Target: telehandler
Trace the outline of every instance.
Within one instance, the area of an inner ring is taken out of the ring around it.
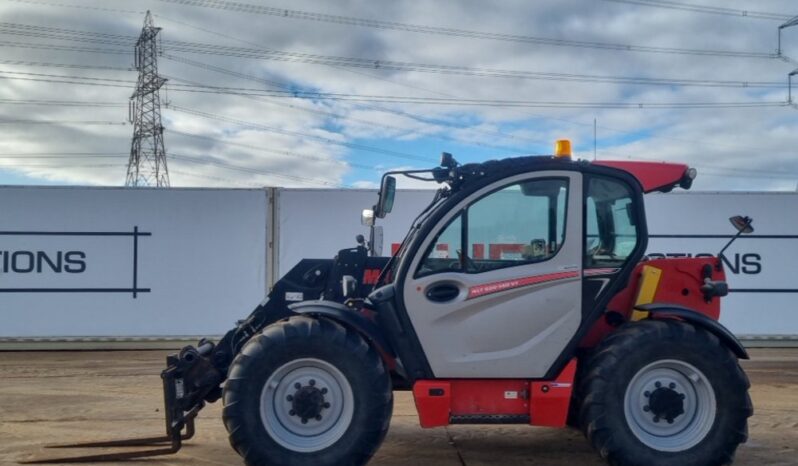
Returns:
[[[711,466],[731,463],[737,446],[747,440],[747,418],[754,412],[748,393],[749,383],[737,360],[749,358],[741,343],[719,323],[720,299],[728,293],[721,252],[717,257],[646,259],[647,233],[643,194],[690,187],[697,172],[683,164],[622,161],[573,161],[568,140],[558,141],[554,156],[531,156],[460,165],[446,152],[438,168],[385,173],[375,208],[363,211],[363,223],[371,227],[370,239],[360,238],[358,247],[341,250],[334,260],[303,260],[275,285],[267,299],[216,343],[204,340],[169,357],[163,374],[167,436],[75,445],[79,447],[151,446],[144,450],[31,462],[116,461],[177,452],[194,431],[194,418],[206,402],[224,401],[223,418],[232,445],[248,465],[360,465],[368,462],[385,437],[391,419],[394,389],[412,391],[422,428],[462,424],[517,424],[580,428],[601,456],[616,466]],[[378,257],[374,222],[391,212],[396,188],[395,174],[442,184],[431,203],[414,220],[405,239],[390,258]],[[750,217],[732,217],[738,234],[753,232]]]

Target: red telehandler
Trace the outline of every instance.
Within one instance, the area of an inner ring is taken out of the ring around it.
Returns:
[[[717,257],[646,259],[647,233],[643,194],[690,187],[697,172],[683,164],[621,161],[572,161],[569,141],[559,141],[555,156],[531,156],[460,165],[446,152],[438,168],[387,173],[383,178],[377,205],[364,211],[363,223],[372,227],[372,242],[361,238],[359,247],[341,250],[334,260],[304,260],[276,284],[266,300],[217,343],[203,341],[169,357],[163,376],[168,436],[72,446],[155,446],[146,450],[69,458],[71,462],[131,459],[176,452],[193,432],[193,419],[205,403],[222,399],[231,443],[249,465],[360,465],[368,462],[387,434],[392,411],[394,390],[412,390],[422,428],[460,424],[518,424],[580,428],[602,457],[620,466],[711,466],[731,463],[737,446],[747,440],[747,419],[752,413],[748,380],[737,361],[749,357],[740,342],[719,323],[720,298],[728,294],[721,253]],[[397,174],[442,184],[431,203],[416,217],[398,251],[389,259],[374,255],[374,221],[392,211]],[[733,217],[738,236],[753,231],[749,217]]]

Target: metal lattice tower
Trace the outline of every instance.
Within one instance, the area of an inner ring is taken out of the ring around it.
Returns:
[[[161,28],[154,27],[151,13],[147,11],[143,28],[135,46],[134,57],[135,66],[139,73],[136,89],[130,99],[129,119],[134,126],[129,163],[127,169],[126,186],[146,186],[169,187],[169,178],[163,136],[163,127],[161,123],[160,89],[167,80],[158,76],[157,60],[158,48],[157,37]]]

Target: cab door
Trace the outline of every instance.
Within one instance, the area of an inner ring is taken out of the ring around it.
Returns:
[[[421,244],[410,264],[402,291],[403,302],[434,375],[441,378],[476,378],[543,377],[577,331],[581,323],[582,275],[582,176],[580,172],[552,171],[530,175],[520,175],[485,186],[451,209]]]

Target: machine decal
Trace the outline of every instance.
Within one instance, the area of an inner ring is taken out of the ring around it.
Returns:
[[[286,292],[285,295],[285,301],[294,302],[300,302],[304,300],[304,293],[300,292]]]
[[[638,287],[638,294],[635,302],[635,306],[646,304],[653,302],[659,283],[662,272],[661,269],[648,265],[644,265],[640,271],[641,278]],[[637,321],[648,317],[649,313],[635,309],[632,314],[631,320]]]
[[[471,299],[516,288],[538,284],[554,281],[579,277],[580,271],[569,271],[567,272],[560,272],[526,277],[515,279],[507,280],[474,286],[469,289],[467,299]]]

